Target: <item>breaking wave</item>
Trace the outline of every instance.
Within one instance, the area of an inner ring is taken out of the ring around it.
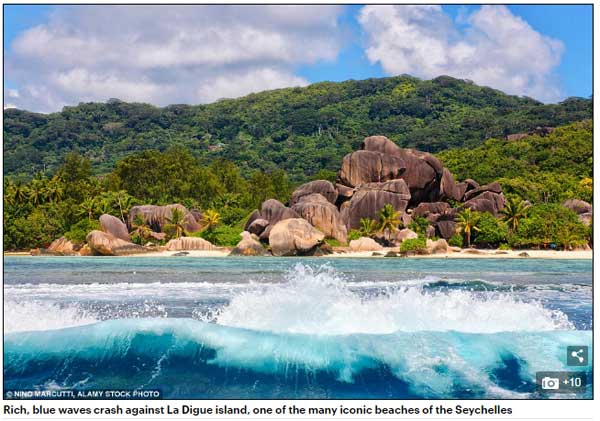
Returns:
[[[592,331],[576,330],[563,312],[546,308],[537,301],[522,301],[492,284],[477,284],[472,288],[460,281],[434,279],[386,285],[359,285],[327,267],[316,269],[297,264],[280,282],[253,286],[236,292],[227,303],[209,312],[197,312],[196,318],[146,317],[106,320],[75,305],[59,305],[43,302],[5,302],[5,390],[54,388],[77,389],[160,389],[165,397],[184,398],[536,398],[535,371],[565,371],[564,353],[567,345],[592,345]],[[591,385],[584,396],[591,397]]]

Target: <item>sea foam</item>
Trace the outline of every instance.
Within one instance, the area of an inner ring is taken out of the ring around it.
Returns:
[[[98,321],[96,317],[82,309],[77,304],[63,305],[59,305],[51,302],[35,301],[25,301],[19,302],[10,300],[4,302],[4,329],[6,333],[10,332],[29,331],[40,331],[58,329],[83,325],[94,323]]]
[[[286,282],[267,286],[259,290],[244,291],[233,297],[228,304],[211,317],[217,324],[272,332],[335,335],[360,333],[381,334],[397,332],[436,331],[454,331],[476,333],[490,333],[508,331],[533,331],[570,330],[574,327],[563,312],[544,308],[541,303],[533,301],[525,302],[517,300],[507,293],[485,293],[461,290],[439,291],[427,291],[422,288],[422,283],[389,288],[365,295],[351,290],[350,283],[328,265],[315,268],[298,263],[286,276]]]

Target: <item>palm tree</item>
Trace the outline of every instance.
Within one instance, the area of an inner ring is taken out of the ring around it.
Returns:
[[[121,218],[124,223],[129,212],[130,207],[133,203],[133,197],[128,194],[125,190],[119,190],[115,195],[118,207],[121,214]]]
[[[26,186],[21,183],[20,181],[16,183],[9,179],[5,179],[4,184],[4,199],[8,205],[14,205],[23,204],[29,197],[29,192]]]
[[[519,220],[527,216],[528,208],[532,205],[522,200],[516,196],[510,196],[504,206],[501,212],[505,215],[505,220],[508,224],[511,231],[513,232],[517,231]]]
[[[24,203],[29,197],[29,191],[26,185],[25,185],[20,182],[16,182],[18,183],[14,184],[13,191],[13,196],[16,203]]]
[[[368,237],[374,234],[377,229],[377,224],[375,220],[368,218],[361,218],[360,221],[360,230],[361,234]]]
[[[4,182],[4,198],[3,196],[4,201],[10,205],[14,204],[16,200],[14,195],[15,185],[10,179],[5,179]]]
[[[109,196],[101,196],[96,202],[96,207],[95,209],[97,214],[107,214],[112,215],[114,212],[113,204],[112,203],[112,198]]]
[[[31,181],[29,191],[29,199],[32,205],[37,205],[42,203],[46,200],[47,194],[46,187],[44,184],[42,179],[36,178]]]
[[[79,210],[78,215],[87,215],[88,219],[91,221],[93,218],[95,214],[97,209],[97,205],[96,198],[92,197],[87,197],[79,206]]]
[[[379,214],[380,220],[379,231],[382,232],[387,229],[392,230],[396,230],[401,222],[401,211],[396,211],[392,205],[388,203],[381,210]]]
[[[384,238],[389,240],[391,233],[395,232],[398,228],[401,223],[401,211],[396,211],[392,205],[388,203],[383,207],[379,213],[380,222],[379,227],[379,232],[384,234]]]
[[[581,239],[577,234],[570,231],[562,230],[558,232],[557,238],[558,242],[562,245],[565,250],[572,250],[576,247],[585,245],[588,242],[584,239]]]
[[[219,224],[220,220],[220,216],[219,213],[213,210],[208,210],[203,213],[202,222],[203,226],[203,230],[212,230],[215,226]]]
[[[134,219],[132,223],[132,227],[133,229],[132,233],[132,237],[136,237],[140,239],[140,243],[149,238],[152,231],[150,227],[146,223],[146,222],[141,214],[137,214]]]
[[[50,201],[61,201],[64,196],[64,188],[62,183],[58,177],[54,176],[48,183],[46,187],[46,195]]]
[[[174,228],[175,232],[175,238],[179,238],[186,233],[184,215],[183,211],[177,208],[173,208],[171,212],[171,218],[166,218],[170,225]]]
[[[469,249],[471,245],[471,236],[473,231],[481,231],[476,225],[478,221],[477,215],[470,208],[466,208],[458,214],[456,218],[457,223],[460,231],[464,233],[467,243]]]

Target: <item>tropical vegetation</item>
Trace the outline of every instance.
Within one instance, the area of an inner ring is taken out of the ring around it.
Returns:
[[[475,212],[462,211],[457,222],[461,233],[451,239],[451,244],[464,246],[541,247],[554,246],[572,248],[589,242],[592,229],[581,224],[574,213],[559,205],[566,199],[593,200],[593,132],[591,99],[571,98],[557,104],[542,104],[532,99],[505,95],[501,92],[444,76],[428,81],[402,76],[340,83],[321,83],[302,88],[280,89],[200,106],[176,105],[162,108],[113,100],[64,108],[61,112],[45,115],[10,109],[4,110],[4,248],[23,249],[45,246],[61,235],[81,243],[89,231],[99,228],[98,217],[105,212],[127,222],[132,205],[177,203],[203,211],[202,231],[195,234],[221,245],[235,245],[248,215],[269,197],[287,202],[294,187],[310,179],[334,180],[343,155],[356,149],[366,135],[385,134],[401,146],[434,152],[460,181],[470,177],[482,183],[499,181],[508,199],[501,218]],[[349,231],[348,239],[393,232],[400,224],[400,215],[385,206],[377,220],[362,219],[360,229]],[[150,240],[151,229],[141,219],[130,221],[134,239],[141,243]],[[181,215],[174,213],[166,228],[169,239],[186,235]],[[523,136],[517,140],[506,140],[508,134],[529,131],[539,126],[559,126],[551,134]],[[409,227],[424,238],[429,223],[425,218],[414,217]]]
[[[498,181],[507,195],[513,194],[532,203],[561,203],[568,199],[576,198],[589,202],[593,200],[592,178],[593,174],[593,126],[590,119],[558,128],[546,136],[534,135],[518,140],[490,139],[477,148],[460,148],[444,151],[437,155],[447,168],[460,180],[471,178],[483,184]]]
[[[40,171],[47,176],[56,172],[69,152],[77,152],[89,159],[94,174],[109,174],[117,164],[132,155],[147,159],[138,153],[153,150],[162,152],[174,146],[184,147],[205,167],[220,159],[234,162],[242,175],[248,178],[255,170],[269,174],[282,169],[295,184],[335,174],[343,156],[357,148],[364,137],[375,134],[384,134],[400,145],[434,153],[452,148],[475,148],[488,138],[503,139],[506,135],[528,131],[540,126],[558,126],[592,118],[592,100],[587,98],[569,98],[558,104],[543,104],[530,98],[513,96],[463,80],[442,76],[429,80],[421,80],[407,75],[387,78],[318,83],[302,88],[290,88],[261,92],[237,99],[224,99],[208,105],[172,105],[162,108],[112,99],[104,103],[82,103],[48,115],[13,109],[4,109],[4,174],[27,181]],[[137,162],[129,159],[121,172],[135,170]],[[144,184],[142,189],[153,189],[152,185]]]

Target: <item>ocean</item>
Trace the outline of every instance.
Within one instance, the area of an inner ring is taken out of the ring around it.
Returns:
[[[566,346],[592,346],[592,260],[509,259],[309,258],[75,257],[10,257],[4,257],[4,391],[27,390],[159,390],[164,398],[230,399],[420,399],[486,399],[592,398],[591,363],[583,367],[568,367]],[[539,390],[535,380],[538,371],[584,371],[589,382],[581,392],[556,394]]]

